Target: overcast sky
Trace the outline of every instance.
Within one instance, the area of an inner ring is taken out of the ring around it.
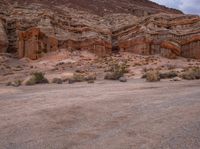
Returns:
[[[153,1],[163,5],[165,5],[169,7],[174,8],[181,10],[185,13],[194,14],[199,14],[200,16],[200,0],[151,0]]]

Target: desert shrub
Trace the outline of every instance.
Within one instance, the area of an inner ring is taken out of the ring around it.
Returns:
[[[122,64],[118,63],[115,62],[111,64],[110,67],[108,74],[107,72],[106,74],[104,78],[104,79],[111,80],[118,80],[119,78],[124,76],[124,74],[128,72],[128,68],[127,70],[128,67],[127,62],[121,63]]]
[[[85,75],[84,80],[87,81],[92,81],[96,80],[96,73],[89,73]]]
[[[43,73],[41,72],[36,72],[34,73],[33,73],[31,77],[25,84],[28,85],[43,84],[48,83],[48,80],[45,78]]]
[[[149,82],[153,82],[160,81],[160,75],[159,71],[155,70],[151,70],[147,72],[146,73],[146,80]]]
[[[9,82],[5,85],[10,86],[17,87],[21,86],[22,82],[21,80],[15,80],[17,81]]]
[[[8,82],[7,81],[6,86],[11,86],[12,84],[12,82]]]
[[[87,82],[90,84],[94,83],[94,80],[88,80]]]
[[[52,83],[58,84],[62,84],[63,82],[63,80],[59,78],[54,78],[52,81]]]
[[[173,71],[168,71],[170,72],[160,73],[160,78],[163,79],[167,79],[170,78],[168,79],[174,78],[178,76],[177,72]]]
[[[170,70],[172,70],[176,68],[178,66],[171,64],[166,64],[167,68]]]
[[[17,87],[21,86],[22,82],[21,80],[17,80],[15,81],[14,82],[14,86]]]
[[[181,76],[183,79],[190,80],[200,79],[200,68],[198,67],[193,67],[191,68],[186,68],[183,72]]]
[[[76,82],[73,78],[69,78],[71,79],[68,79],[68,83],[71,84],[75,83]]]
[[[68,80],[69,84],[75,83],[78,82],[84,82],[85,81],[90,82],[94,82],[95,79],[96,81],[96,73],[79,73],[75,72],[73,75],[73,77]]]
[[[44,83],[48,83],[48,80],[45,78],[43,73],[41,72],[36,72],[34,73],[33,74],[34,79],[35,77],[36,84]]]
[[[104,79],[109,80],[117,80],[121,77],[119,77],[113,73],[111,72],[109,72],[105,74]]]
[[[83,73],[74,73],[73,76],[73,80],[76,82],[81,82],[85,81],[85,77]]]
[[[145,72],[141,77],[143,79],[145,79],[147,76]]]
[[[85,77],[84,73],[77,73],[77,72],[73,74],[73,77],[68,80],[69,84],[75,83],[78,82],[84,82],[85,81]]]
[[[30,86],[32,85],[35,85],[36,83],[35,79],[36,78],[32,77],[24,84]]]

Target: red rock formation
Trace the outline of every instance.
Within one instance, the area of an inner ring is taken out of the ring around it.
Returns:
[[[25,57],[29,57],[31,59],[36,59],[40,57],[43,52],[49,52],[58,50],[58,40],[52,37],[49,37],[45,36],[45,34],[41,32],[39,28],[32,28],[27,31],[23,32],[19,32],[18,46],[18,50],[19,58]]]
[[[178,56],[182,56],[192,58],[200,58],[199,53],[200,55],[200,40],[199,38],[200,34],[199,30],[200,26],[200,17],[196,16],[184,15],[172,15],[174,16],[164,14],[160,14],[154,16],[148,17],[141,21],[133,25],[119,30],[115,32],[115,36],[117,36],[119,49],[126,51],[131,51],[135,53],[148,55],[149,54],[160,54],[163,56],[170,58],[175,58]]]
[[[181,49],[180,45],[174,42],[170,41],[163,41],[161,44],[161,55],[168,58],[177,58],[175,57],[180,56],[181,50]]]
[[[66,7],[63,3],[64,1],[52,1],[55,3],[49,5],[33,4],[24,6],[22,5],[9,5],[6,10],[0,9],[0,15],[3,21],[4,26],[0,24],[0,42],[1,52],[18,53],[19,58],[28,57],[32,59],[36,59],[45,53],[61,49],[72,50],[88,50],[100,56],[105,56],[110,54],[114,51],[119,51],[119,50],[132,52],[138,54],[142,54],[146,55],[157,54],[170,58],[176,58],[177,56],[181,56],[193,58],[200,58],[200,16],[184,15],[178,11],[166,8],[144,0],[140,1],[137,0],[133,1],[122,0],[124,1],[110,0],[103,3],[103,1],[94,1],[98,9],[110,8],[110,12],[103,16],[94,15],[93,13],[98,14],[95,10],[91,9],[92,13],[87,13],[90,9],[90,4],[94,4],[89,0],[84,0],[88,6],[75,0],[70,2],[72,8],[78,7],[82,10],[88,10],[86,11],[80,11]],[[125,6],[129,7],[128,4],[131,6],[138,6],[133,10],[124,10]],[[48,0],[44,0],[39,3],[43,3],[47,4]],[[119,6],[116,10],[112,7],[118,4]],[[31,3],[35,0],[30,1],[22,1],[24,2]],[[112,14],[116,12],[125,12],[123,13]],[[130,12],[135,15],[127,14],[125,14]],[[6,6],[9,4],[5,3],[3,4]],[[103,9],[100,13],[104,13]],[[59,6],[61,3],[63,6]],[[177,13],[172,15],[171,13]]]
[[[70,50],[87,50],[96,54],[99,56],[105,56],[109,54],[111,54],[111,43],[100,39],[93,39],[75,40],[60,40],[55,37],[46,35],[44,32],[42,32],[40,28],[32,28],[26,31],[20,32],[19,33],[18,46],[18,50],[19,58],[26,57],[30,58],[31,59],[37,59],[42,56],[41,55],[41,54],[58,50],[62,48]]]
[[[200,33],[199,35],[193,34],[195,35],[190,35],[190,38],[183,40],[181,43],[182,50],[181,51],[181,56],[186,57],[200,59]]]

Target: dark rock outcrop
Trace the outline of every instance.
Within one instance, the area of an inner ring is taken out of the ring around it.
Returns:
[[[3,21],[0,21],[0,53],[6,53],[7,52],[8,44],[7,34],[6,34]]]

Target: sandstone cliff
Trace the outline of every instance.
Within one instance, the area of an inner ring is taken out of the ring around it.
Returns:
[[[119,9],[108,9],[111,11],[102,16],[97,13],[98,11],[91,12],[90,6],[86,7],[84,3],[80,3],[76,5],[76,1],[68,1],[69,6],[67,8],[65,1],[56,1],[52,4],[46,5],[47,1],[43,1],[39,4],[33,4],[34,1],[17,1],[20,3],[7,3],[10,2],[1,0],[0,3],[4,7],[0,7],[0,52],[7,52],[17,54],[19,58],[28,57],[32,59],[36,59],[40,57],[45,53],[62,49],[71,50],[88,50],[100,56],[105,56],[117,51],[128,51],[143,55],[158,54],[170,58],[175,58],[179,56],[194,58],[200,58],[200,16],[185,15],[178,11],[157,5],[157,4],[145,1],[126,1],[141,7],[139,8],[146,13],[141,12],[128,14],[130,11],[122,11],[124,5],[121,4]],[[112,7],[116,7],[116,0],[113,0],[112,6],[106,3],[108,2],[97,1],[96,6],[99,8],[106,6]],[[88,0],[83,0],[86,2],[92,5],[92,3]],[[75,9],[75,6],[80,7],[80,10]],[[150,14],[147,10],[151,10]]]

